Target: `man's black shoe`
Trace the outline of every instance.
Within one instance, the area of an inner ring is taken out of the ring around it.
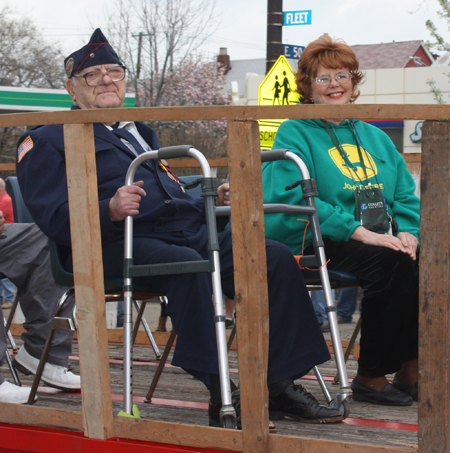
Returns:
[[[402,383],[397,377],[397,375],[395,375],[392,384],[393,386],[402,392],[412,397],[413,400],[417,402],[418,400],[418,383],[417,383],[413,386],[409,386]]]
[[[210,401],[208,408],[209,422],[209,426],[222,427],[220,420],[220,410],[222,406],[222,402],[213,405]],[[240,390],[238,389],[232,392],[232,404],[236,412],[236,421],[237,429],[241,430],[241,419],[240,396]],[[271,422],[269,422],[269,431],[274,434],[276,431],[275,425]]]
[[[366,402],[374,404],[389,406],[408,406],[412,405],[413,400],[411,396],[399,390],[393,384],[386,384],[381,392],[359,383],[355,378],[350,386],[353,392],[353,400],[362,402]]]
[[[285,388],[282,392],[275,396],[269,396],[269,416],[271,420],[278,420],[285,417],[291,418],[301,422],[318,424],[319,423],[334,423],[343,420],[343,415],[339,410],[320,405],[314,396],[305,390],[301,385],[297,385],[292,383]]]
[[[222,406],[221,402],[213,405],[210,401],[208,408],[209,422],[209,426],[222,427],[220,420],[220,410]],[[237,429],[241,429],[241,421],[240,398],[240,390],[238,389],[232,392],[232,405],[236,412],[236,421]]]

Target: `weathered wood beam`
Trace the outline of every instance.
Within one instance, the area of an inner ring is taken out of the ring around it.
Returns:
[[[16,167],[16,164],[14,163],[0,163],[0,171],[15,171]]]
[[[403,153],[402,156],[404,159],[406,163],[420,163],[421,161],[421,153]]]
[[[449,214],[450,198],[450,121],[426,121],[423,126],[421,199],[421,232],[419,322],[420,327],[419,338],[419,432],[419,449],[421,453],[450,451],[450,218]]]
[[[103,267],[100,228],[97,180],[93,128],[93,124],[64,124],[64,134],[67,178],[69,199],[70,221],[78,328],[78,334],[82,388],[82,410],[86,436],[101,439],[113,437],[113,420],[105,308]]]
[[[200,166],[199,162],[195,159],[168,159],[169,166],[172,168],[199,168]],[[228,167],[228,158],[215,158],[213,159],[208,159],[208,162],[211,167]]]
[[[194,159],[169,159],[168,161],[170,168],[199,168],[199,163]],[[228,167],[228,158],[215,158],[213,159],[207,159],[211,167]],[[407,163],[421,163],[421,153],[412,153],[410,154],[402,154],[402,155]],[[0,171],[15,171],[16,167],[14,163],[0,163]]]
[[[221,428],[166,422],[154,421],[121,417],[114,417],[114,427],[116,437],[182,446],[189,446],[199,448],[204,448],[221,449],[239,452],[243,452],[242,441],[242,432],[237,430],[225,430]]]
[[[237,328],[239,347],[239,360],[243,440],[243,452],[268,452],[269,444],[268,439],[269,433],[267,375],[269,323],[266,259],[262,189],[261,164],[258,123],[247,121],[233,121],[228,123],[228,147],[230,182],[230,194],[233,201],[231,208],[231,222],[232,228],[236,310],[239,321]]]
[[[315,439],[292,436],[287,436],[272,434],[270,436],[270,453],[332,453],[418,453],[417,445],[393,446],[386,447],[374,445],[346,442],[344,438],[342,442],[323,439]]]
[[[53,408],[49,408],[25,405],[10,404],[6,403],[0,403],[0,423],[7,423],[50,428],[56,428],[83,431],[83,423],[81,411],[72,411]]]
[[[270,118],[274,119],[283,118],[289,119],[300,118],[314,119],[319,118],[327,118],[392,119],[410,119],[414,120],[443,119],[450,118],[450,105],[420,104],[409,105],[391,104],[357,104],[340,106],[320,105],[266,106],[219,106],[130,108],[82,110],[30,113],[24,113],[0,115],[0,127],[23,126],[34,126],[48,124],[71,124],[124,121],[167,121],[196,120],[252,120]]]

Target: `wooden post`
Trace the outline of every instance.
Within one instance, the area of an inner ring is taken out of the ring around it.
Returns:
[[[85,436],[100,439],[108,438],[114,436],[113,419],[105,310],[104,285],[100,229],[98,195],[95,154],[93,128],[93,124],[66,124],[64,128],[64,134],[70,214],[71,235],[76,299],[82,387],[82,407]]]
[[[434,452],[438,453],[450,451],[450,406],[449,393],[450,379],[449,366],[450,344],[450,313],[449,309],[450,293],[450,220],[449,214],[450,198],[450,183],[449,179],[450,161],[450,121],[425,121],[423,128],[421,194],[421,236],[419,316],[420,331],[419,336],[419,426],[418,433],[419,451],[423,453]]]
[[[260,148],[258,124],[256,121],[230,121],[228,125],[228,148],[230,181],[234,268],[235,272],[235,296],[238,322],[239,364],[242,414],[243,452],[269,452],[267,371],[269,323],[266,258],[264,226]]]

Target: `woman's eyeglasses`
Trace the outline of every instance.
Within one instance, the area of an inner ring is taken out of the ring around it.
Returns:
[[[352,79],[352,75],[350,73],[346,72],[342,72],[335,75],[334,80],[341,85],[343,85],[347,83]],[[333,78],[334,77],[332,77],[328,75],[324,75],[315,78],[311,81],[321,86],[325,86],[330,84],[332,82]]]

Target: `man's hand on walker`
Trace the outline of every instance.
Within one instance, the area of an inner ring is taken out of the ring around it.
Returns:
[[[109,205],[109,213],[112,221],[120,221],[124,219],[128,216],[135,216],[139,214],[139,205],[142,198],[146,196],[146,192],[142,188],[145,182],[141,181],[137,181],[131,185],[123,186],[119,188],[113,198],[111,198]]]

